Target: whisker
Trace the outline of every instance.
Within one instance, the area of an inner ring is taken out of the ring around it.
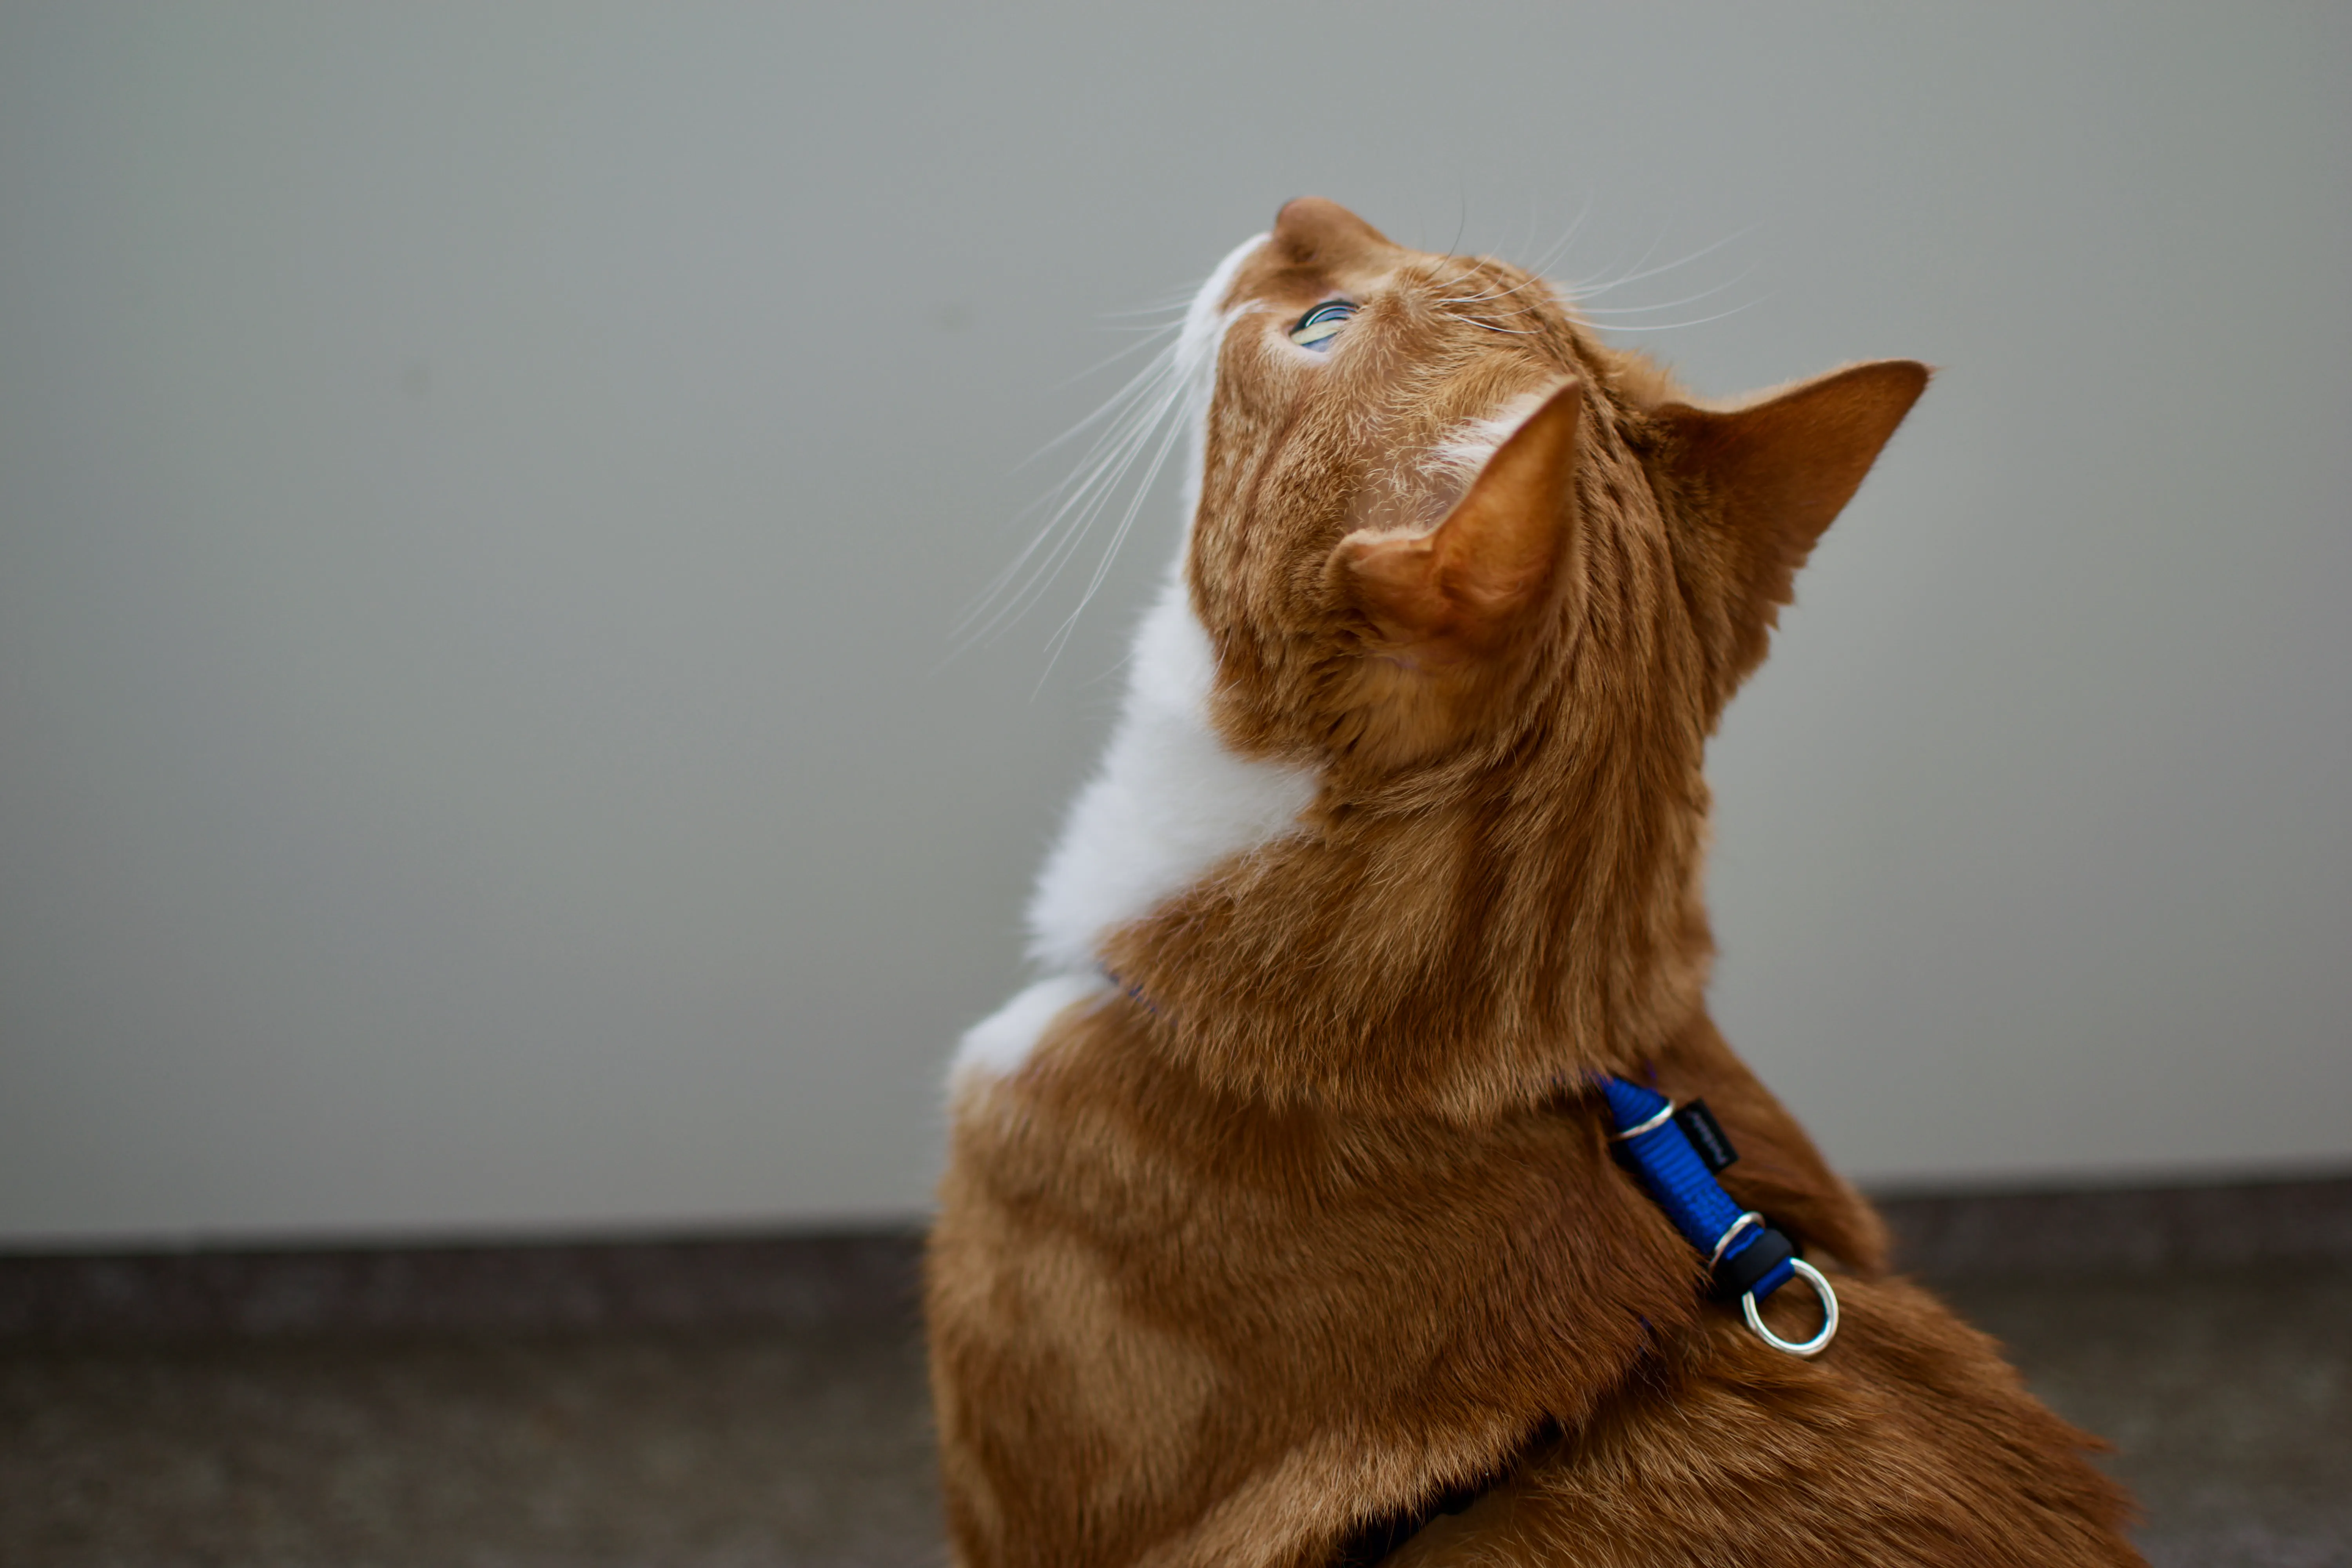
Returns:
[[[1030,456],[1022,466],[1085,437],[1086,449],[1071,473],[1024,512],[1045,520],[950,627],[951,657],[993,638],[1041,603],[1095,538],[1105,516],[1119,502],[1117,521],[1089,572],[1076,605],[1049,637],[1042,687],[1090,603],[1097,596],[1189,423],[1180,416],[1196,396],[1203,366],[1197,353],[1188,353],[1181,320],[1117,329],[1141,334],[1141,340],[1092,367],[1097,372],[1147,347],[1157,351],[1094,411]],[[1165,306],[1122,312],[1130,318],[1165,313]],[[1186,294],[1184,308],[1188,315],[1194,289]]]
[[[1641,324],[1619,323],[1606,325],[1604,330],[1609,333],[1675,331],[1720,321],[1746,310],[1760,301],[1749,300],[1714,314],[1678,322]]]
[[[1544,283],[1545,279],[1538,276],[1530,276],[1517,284],[1473,296],[1440,300],[1439,304],[1476,304],[1507,297],[1532,286]]]
[[[1015,473],[1046,455],[1069,444],[1076,437],[1119,414],[1123,409],[1151,391],[1155,380],[1171,374],[1174,344],[1171,344],[1092,413],[1030,454],[1014,467]]]
[[[1117,320],[1148,315],[1172,314],[1180,321],[1188,309],[1198,284],[1174,286],[1156,301],[1122,309],[1098,312],[1103,320]]]
[[[1128,504],[1079,600],[1048,641],[1046,663],[1031,698],[1040,691],[1076,629],[1081,616],[1101,587],[1171,452],[1182,433],[1181,421],[1169,421],[1150,464],[1133,490]]]
[[[1661,227],[1631,264],[1621,271],[1618,263],[1612,261],[1610,271],[1616,276],[1603,287],[1613,287],[1629,274],[1639,273],[1650,261],[1665,239],[1667,229]]]
[[[985,638],[1026,610],[1058,577],[1152,433],[1181,401],[1184,379],[1174,373],[1172,345],[1146,374],[1139,376],[1081,426],[1110,421],[1074,472],[1031,510],[1051,507],[1046,521],[958,620],[950,632],[967,647]],[[1026,569],[1028,578],[1014,588]]]
[[[1528,330],[1505,328],[1487,321],[1453,312],[1446,312],[1454,319],[1492,332],[1508,335],[1542,335],[1538,332]]]
[[[1591,194],[1588,192],[1578,214],[1562,235],[1528,270],[1540,274],[1548,271],[1573,242],[1592,209],[1593,200]]]
[[[1177,395],[1178,387],[1171,382],[1155,390],[1150,402],[1137,401],[1093,445],[1076,469],[1044,499],[1049,503],[1061,497],[1056,514],[1069,511],[1106,482],[1114,479],[1166,415]]]
[[[1115,330],[1144,334],[1138,341],[1055,384],[1053,390],[1059,390],[1100,372],[1137,353],[1153,346],[1155,340],[1181,331],[1181,321],[1176,321],[1151,328],[1119,328]]]
[[[1482,294],[1468,297],[1441,300],[1440,304],[1479,303],[1509,296],[1533,286],[1548,284],[1541,275],[1542,266],[1549,265],[1548,260],[1533,270],[1519,282],[1507,288],[1499,288]]]
[[[1640,306],[1584,308],[1572,294],[1570,298],[1580,314],[1591,316],[1618,316],[1645,313],[1686,306],[1717,295],[1745,281],[1755,270],[1751,267],[1726,282],[1678,300]]]
[[[1519,283],[1468,296],[1442,299],[1437,302],[1442,305],[1475,304],[1506,297],[1546,281],[1543,276],[1572,241],[1591,211],[1591,201],[1589,195],[1584,205],[1567,229],[1531,267],[1525,269],[1528,274]],[[1444,286],[1451,288],[1462,279],[1456,279]]]
[[[1575,289],[1574,292],[1580,298],[1594,297],[1624,285],[1661,274],[1701,258],[1754,232],[1759,226],[1751,224],[1696,250],[1647,270],[1638,270],[1603,283]],[[1636,261],[1635,266],[1641,268],[1642,262]],[[1648,252],[1642,259],[1646,262]],[[1651,254],[1656,249],[1653,244]]]

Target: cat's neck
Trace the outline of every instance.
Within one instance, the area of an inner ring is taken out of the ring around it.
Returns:
[[[1698,766],[1704,728],[1654,694],[1607,690],[1591,672],[1624,667],[1617,658],[1578,658],[1567,648],[1538,674],[1527,710],[1544,716],[1483,754],[1378,785],[1355,785],[1219,754],[1253,789],[1223,796],[1146,759],[1150,724],[1132,707],[1102,776],[1082,802],[1055,865],[1076,865],[1111,833],[1113,779],[1134,778],[1142,787],[1116,798],[1136,813],[1133,845],[1182,844],[1191,850],[1190,875],[1179,880],[1173,853],[1149,858],[1163,873],[1148,903],[1137,879],[1119,920],[1093,928],[1089,949],[1150,1005],[1157,1042],[1237,1096],[1479,1118],[1540,1100],[1594,1072],[1634,1070],[1698,1013],[1711,948],[1698,888],[1708,803]],[[1602,621],[1581,635],[1617,637],[1650,636],[1639,624]],[[1210,724],[1185,731],[1189,746],[1218,742]]]
[[[1041,872],[1028,909],[1029,952],[1042,977],[965,1035],[951,1068],[951,1079],[975,1072],[996,1078],[1018,1071],[1060,1012],[1108,989],[1099,951],[1106,938],[1275,839],[1301,832],[1319,784],[1313,771],[1241,757],[1218,733],[1210,715],[1215,656],[1190,605],[1180,561],[1139,627],[1130,656],[1123,710],[1102,761],[1070,808],[1058,839]]]
[[[1100,765],[1072,805],[1060,837],[1044,867],[1028,910],[1031,957],[1050,973],[1079,973],[1095,967],[1105,935],[1145,916],[1223,864],[1297,829],[1319,786],[1312,770],[1241,757],[1219,736],[1210,716],[1215,658],[1184,592],[1181,563],[1140,626],[1131,653],[1124,707]]]

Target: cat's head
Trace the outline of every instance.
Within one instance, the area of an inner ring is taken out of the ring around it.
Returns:
[[[1860,364],[1727,407],[1701,406],[1646,358],[1603,345],[1545,281],[1506,263],[1408,250],[1332,203],[1307,197],[1285,205],[1272,232],[1231,260],[1213,300],[1214,378],[1202,428],[1202,465],[1187,568],[1193,605],[1216,649],[1218,726],[1244,752],[1311,763],[1328,778],[1380,779],[1516,749],[1560,706],[1600,701],[1668,711],[1673,730],[1703,735],[1757,660],[1795,574],[1927,383],[1927,369],[1906,360]]]

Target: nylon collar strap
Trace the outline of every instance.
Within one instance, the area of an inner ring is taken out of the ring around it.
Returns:
[[[1598,1080],[1616,1131],[1611,1136],[1647,1193],[1690,1244],[1706,1258],[1717,1295],[1739,1301],[1748,1325],[1769,1344],[1794,1355],[1811,1357],[1827,1347],[1838,1329],[1837,1302],[1828,1280],[1798,1256],[1791,1241],[1756,1213],[1740,1209],[1714,1174],[1738,1157],[1702,1100],[1679,1108],[1664,1094],[1613,1076]],[[1764,1325],[1757,1304],[1800,1274],[1814,1289],[1822,1307],[1824,1321],[1814,1338],[1798,1342],[1781,1339]]]

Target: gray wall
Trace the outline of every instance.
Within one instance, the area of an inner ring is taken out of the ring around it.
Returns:
[[[1586,214],[1554,272],[1590,280],[1720,247],[1601,298],[1704,389],[1727,393],[1873,354],[1922,355],[1946,371],[1816,562],[1777,652],[1717,747],[1719,1012],[1731,1035],[1858,1175],[1895,1184],[2234,1171],[2352,1159],[2352,712],[2347,712],[2352,13],[2340,5],[1582,6],[801,7],[9,5],[0,40],[0,1239],[421,1233],[857,1219],[918,1210],[937,1168],[939,1068],[955,1032],[1014,984],[1024,884],[1110,717],[1121,637],[1175,537],[1164,492],[1050,671],[1042,645],[1078,599],[1076,576],[995,643],[953,655],[947,628],[1013,549],[1058,460],[1016,466],[1116,384],[1075,374],[1123,342],[1102,314],[1181,289],[1294,193],[1339,197],[1406,241],[1537,257]]]

